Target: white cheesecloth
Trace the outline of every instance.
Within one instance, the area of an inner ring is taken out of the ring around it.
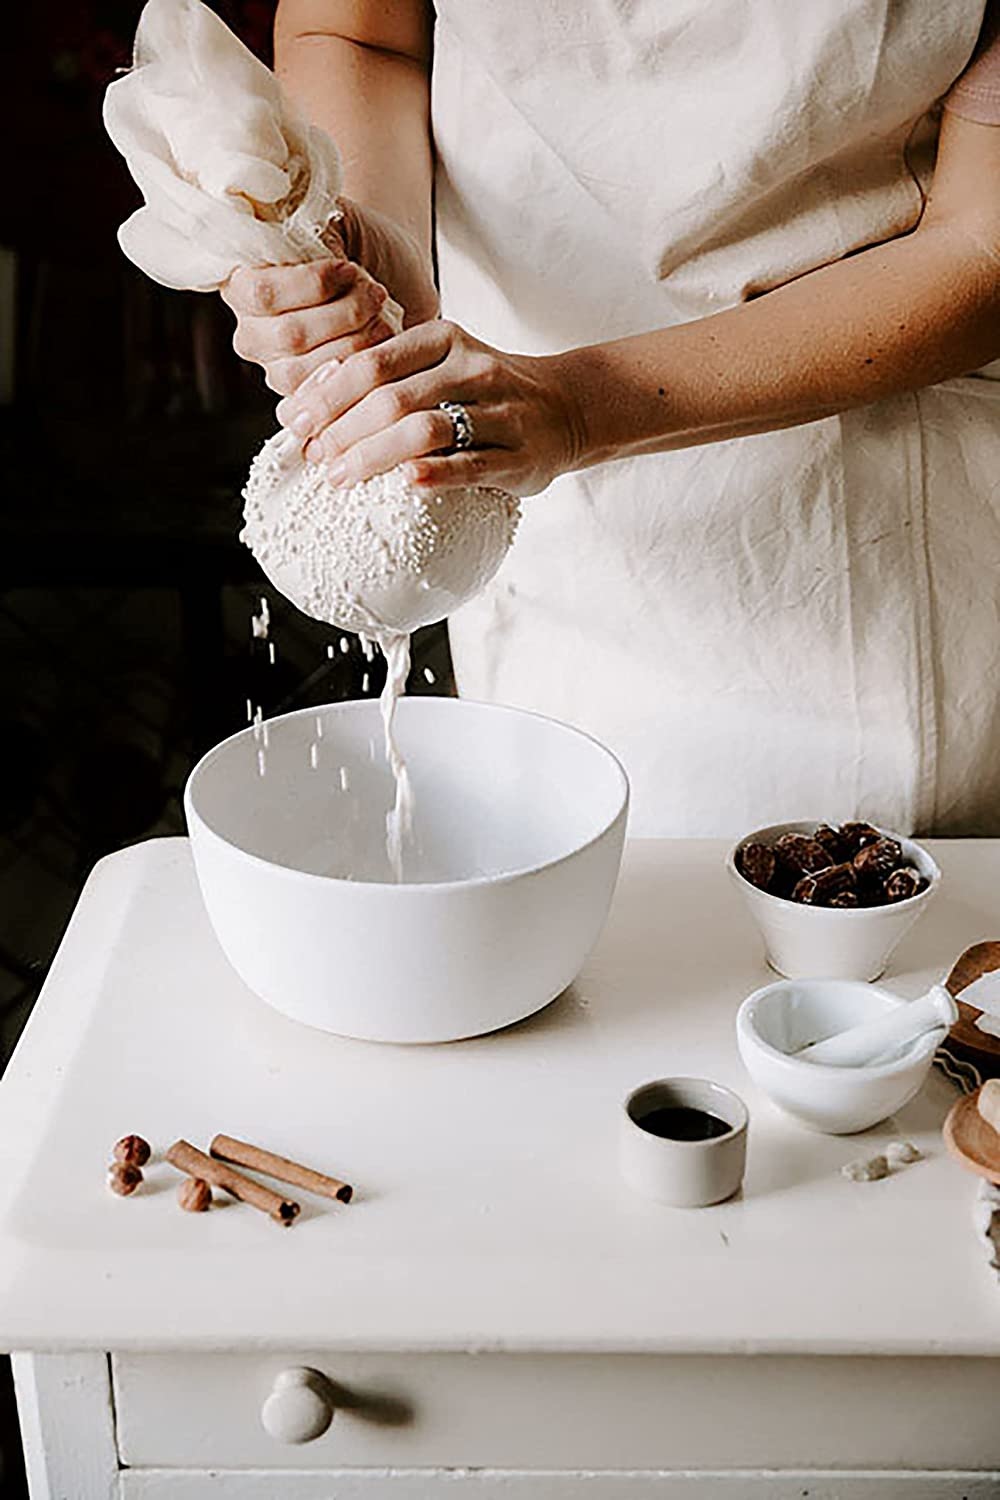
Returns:
[[[459,691],[553,714],[589,730],[620,754],[633,782],[633,834],[733,836],[782,819],[867,817],[904,832],[1000,833],[1000,382],[987,371],[786,431],[614,463],[562,477],[526,505],[518,543],[485,593],[450,622]],[[597,7],[567,0],[438,0],[433,82],[437,239],[444,313],[493,345],[538,354],[620,337],[710,314],[915,226],[937,139],[931,108],[964,68],[980,31],[984,0],[673,0],[667,5],[611,0]]]
[[[200,0],[148,0],[139,19],[133,70],[107,88],[104,110],[105,125],[142,191],[146,202],[120,228],[119,241],[126,255],[152,278],[170,287],[209,290],[220,287],[237,268],[313,260],[329,254],[322,235],[338,212],[336,198],[342,179],[337,149],[325,133],[307,124],[287,102],[275,77]],[[377,639],[388,653],[400,637],[440,619],[474,595],[495,572],[515,535],[520,507],[512,496],[486,485],[434,495],[412,490],[398,470],[340,491],[327,480],[325,466],[306,464],[294,438],[279,433],[256,456],[247,486],[244,539],[275,586],[308,615]],[[402,309],[390,302],[389,315],[402,327]]]

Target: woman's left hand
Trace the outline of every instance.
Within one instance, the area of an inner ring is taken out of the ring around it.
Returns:
[[[581,447],[580,425],[560,375],[560,357],[515,355],[491,348],[449,321],[436,320],[415,326],[377,345],[321,367],[277,407],[278,420],[304,443],[307,460],[327,463],[332,481],[345,487],[402,464],[411,484],[431,491],[466,485],[492,484],[524,497],[541,491],[560,473],[578,466]],[[453,421],[438,405],[445,400],[466,406],[473,426],[473,446],[455,452]]]

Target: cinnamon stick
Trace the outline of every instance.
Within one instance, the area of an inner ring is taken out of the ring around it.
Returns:
[[[211,1142],[210,1151],[213,1158],[243,1166],[320,1195],[346,1203],[351,1201],[353,1189],[350,1185],[275,1153],[224,1134],[217,1134]]]
[[[266,1213],[278,1223],[289,1228],[300,1211],[300,1205],[210,1157],[181,1138],[173,1144],[166,1153],[166,1160],[189,1176],[201,1179],[226,1190],[235,1197]]]

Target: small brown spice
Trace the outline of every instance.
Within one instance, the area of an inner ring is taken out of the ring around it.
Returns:
[[[295,1201],[285,1198],[256,1181],[205,1154],[181,1138],[166,1151],[165,1160],[190,1177],[199,1177],[213,1185],[224,1189],[235,1197],[266,1213],[279,1224],[289,1228],[300,1212],[300,1205]]]
[[[139,1167],[131,1163],[115,1161],[108,1166],[107,1185],[111,1191],[120,1196],[130,1196],[143,1181],[143,1174]]]
[[[212,1201],[212,1191],[210,1186],[205,1180],[200,1178],[188,1177],[178,1188],[177,1197],[180,1207],[188,1212],[204,1212],[210,1208]]]
[[[113,1150],[113,1157],[116,1162],[141,1168],[146,1165],[150,1158],[151,1150],[147,1141],[139,1135],[130,1134],[121,1138],[116,1144]]]

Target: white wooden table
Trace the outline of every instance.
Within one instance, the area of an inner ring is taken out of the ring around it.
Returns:
[[[489,1039],[409,1049],[350,1042],[300,1028],[257,1001],[231,972],[207,927],[184,840],[161,840],[113,856],[95,869],[0,1092],[0,1347],[12,1348],[34,1500],[376,1500],[437,1500],[671,1500],[720,1496],[726,1500],[995,1499],[1000,1492],[1000,1290],[970,1227],[975,1181],[943,1156],[938,1131],[953,1090],[938,1073],[898,1118],[858,1139],[814,1136],[780,1115],[749,1083],[733,1045],[735,1007],[767,974],[713,840],[631,843],[605,937],[575,987],[539,1017]],[[704,1211],[669,1210],[631,1195],[617,1177],[615,1150],[619,1102],[634,1084],[664,1073],[707,1075],[738,1089],[752,1110],[748,1171],[742,1198]],[[291,1231],[232,1201],[199,1216],[177,1210],[173,1169],[153,1163],[140,1194],[118,1201],[104,1187],[104,1167],[116,1137],[135,1130],[161,1149],[180,1134],[203,1146],[218,1129],[252,1139],[356,1182],[359,1196],[349,1208],[309,1199]],[[915,995],[972,941],[1000,935],[1000,843],[932,844],[945,876],[941,898],[903,945],[886,983]],[[281,1370],[302,1366],[322,1372],[336,1414],[323,1436],[294,1447],[268,1436],[259,1412]],[[852,1184],[839,1175],[842,1163],[899,1134],[915,1140],[930,1158],[878,1184]]]

